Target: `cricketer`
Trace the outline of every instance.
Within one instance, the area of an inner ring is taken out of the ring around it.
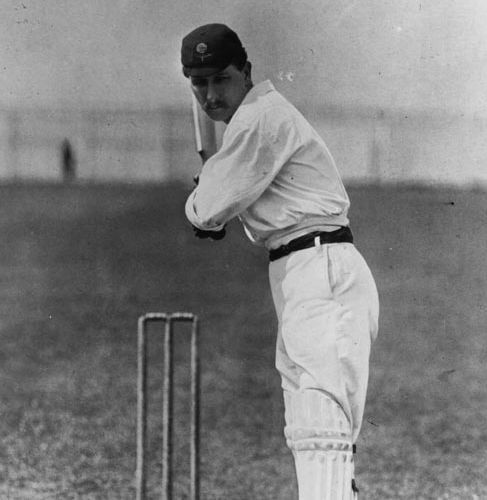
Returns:
[[[234,217],[239,218],[249,239],[268,251],[270,285],[278,321],[276,365],[281,377],[285,411],[285,438],[294,458],[300,500],[350,500],[358,497],[354,474],[354,450],[362,421],[368,381],[370,348],[377,335],[379,307],[378,294],[371,271],[354,244],[348,216],[350,201],[332,156],[323,140],[299,111],[276,90],[269,80],[253,85],[251,64],[237,34],[224,24],[209,24],[197,28],[183,38],[181,52],[183,71],[202,110],[214,121],[223,121],[226,125],[221,147],[203,166],[198,183],[186,201],[185,212],[198,237],[219,239],[225,236],[225,224]]]

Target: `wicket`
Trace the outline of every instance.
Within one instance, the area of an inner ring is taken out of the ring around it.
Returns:
[[[138,318],[138,339],[137,358],[138,370],[137,393],[137,455],[136,478],[136,500],[146,500],[147,467],[146,462],[147,438],[147,412],[148,408],[147,385],[148,364],[147,353],[147,323],[152,322],[164,322],[163,362],[162,429],[162,500],[172,500],[172,440],[173,406],[173,323],[178,322],[191,322],[191,393],[190,428],[190,500],[199,500],[199,429],[200,407],[200,377],[198,339],[199,335],[199,325],[197,316],[188,312],[178,312],[174,313],[148,313]]]

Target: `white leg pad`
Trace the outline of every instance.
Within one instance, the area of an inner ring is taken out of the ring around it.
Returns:
[[[356,496],[352,489],[352,479],[354,474],[353,451],[351,425],[341,407],[330,397],[326,393],[316,390],[305,390],[294,392],[284,391],[286,417],[285,437],[294,455],[299,493],[299,500],[354,500]]]

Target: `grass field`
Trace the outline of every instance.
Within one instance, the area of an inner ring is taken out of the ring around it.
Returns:
[[[231,224],[227,238],[221,242],[195,240],[182,212],[186,191],[179,186],[138,187],[13,185],[0,187],[0,333],[0,411],[0,499],[86,499],[121,500],[134,498],[136,373],[136,317],[147,311],[191,310],[201,315],[203,372],[202,499],[257,500],[264,499],[293,500],[296,492],[291,458],[282,436],[283,417],[279,379],[273,368],[275,321],[267,281],[265,252],[248,244],[237,224]],[[370,386],[363,430],[358,443],[357,472],[363,499],[487,499],[487,363],[487,265],[487,193],[479,191],[435,190],[406,188],[350,187],[353,226],[357,245],[374,271],[381,298],[381,331],[373,350]],[[181,334],[176,341],[177,385],[176,489],[178,500],[186,497],[187,337]],[[160,411],[161,347],[155,331],[151,345],[150,498],[157,498],[160,473]]]

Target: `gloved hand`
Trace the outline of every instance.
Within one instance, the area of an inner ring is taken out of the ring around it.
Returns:
[[[200,229],[195,226],[193,226],[192,225],[195,236],[201,239],[205,239],[209,238],[215,240],[220,240],[224,238],[226,234],[226,230],[224,226],[220,231],[207,231]]]

